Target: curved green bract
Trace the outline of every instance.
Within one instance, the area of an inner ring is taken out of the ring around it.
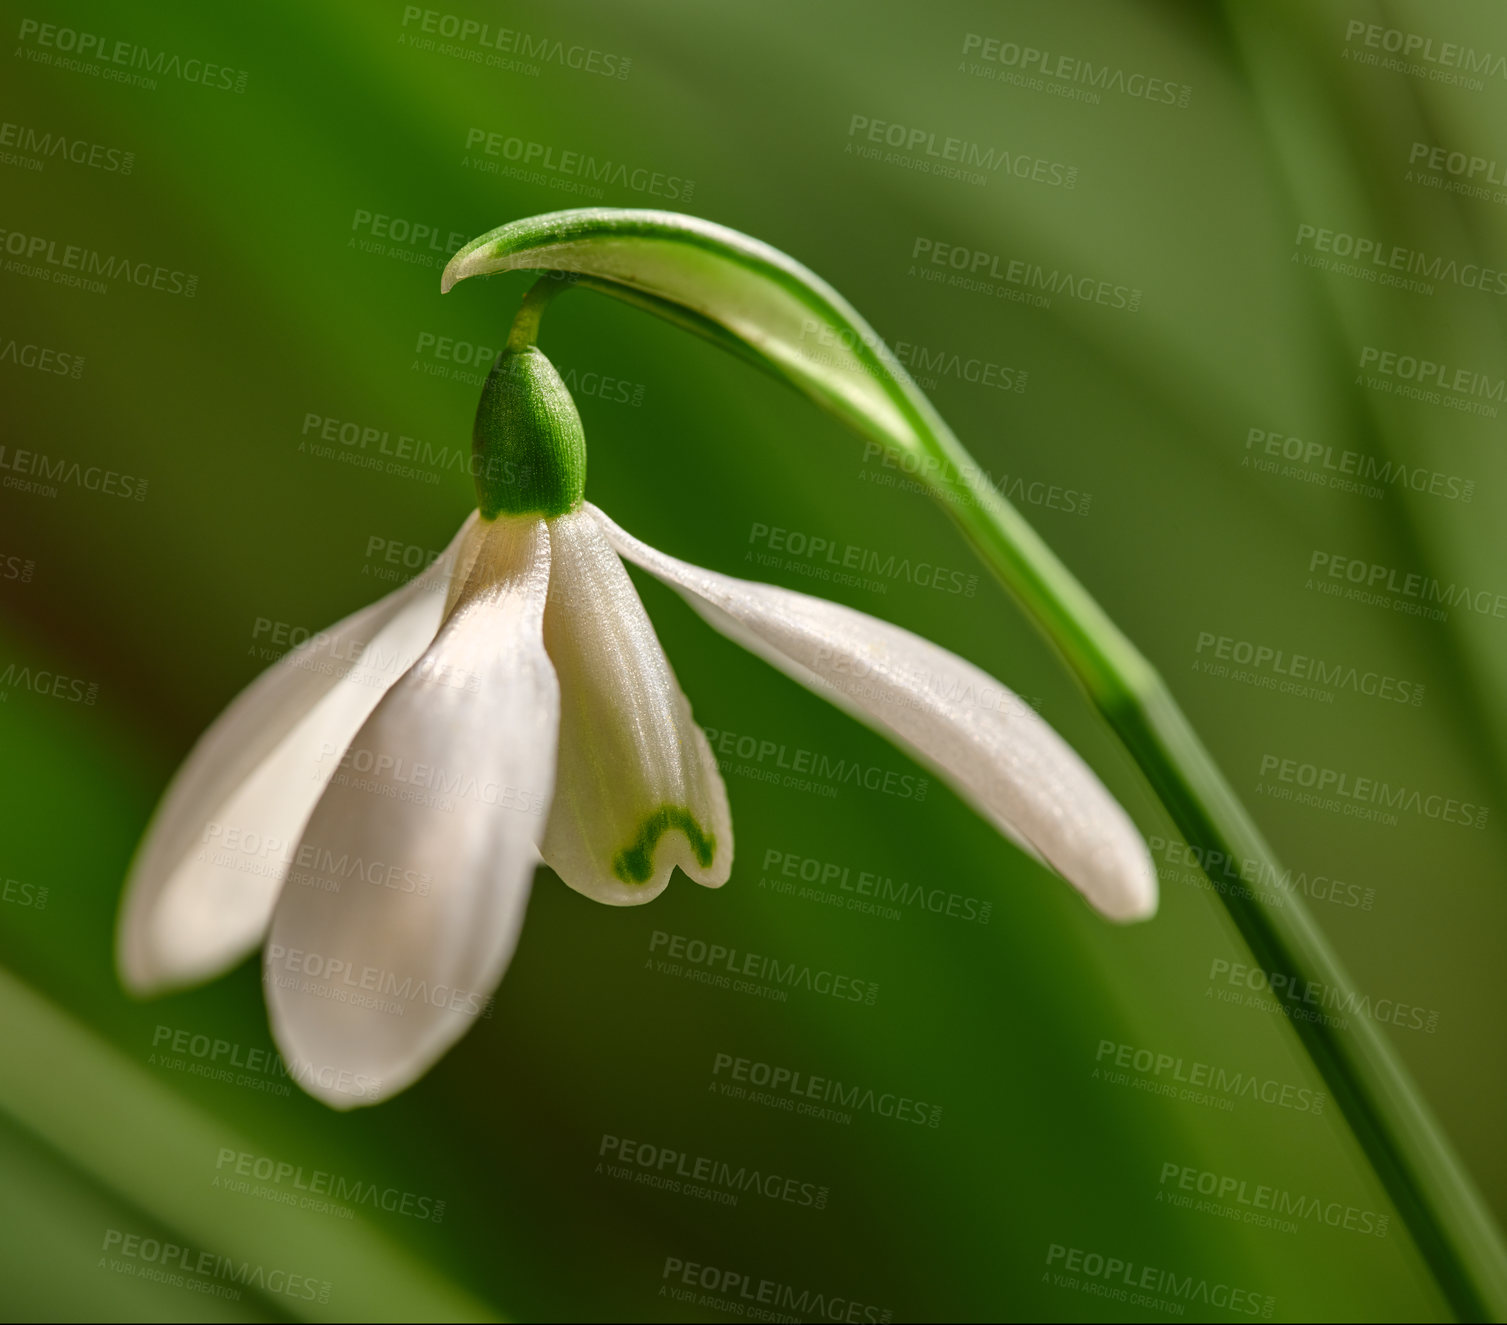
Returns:
[[[1203,850],[1205,860],[1238,861],[1268,878],[1282,873],[1273,852],[1185,718],[1162,679],[1011,504],[995,489],[872,328],[830,285],[793,259],[758,240],[698,218],[668,212],[597,208],[552,213],[509,223],[463,247],[447,265],[442,282],[445,291],[467,277],[520,270],[572,272],[576,282],[663,316],[773,373],[896,454],[925,460],[915,469],[983,559],[1054,646],[1122,741],[1189,844]],[[1292,1023],[1455,1312],[1465,1319],[1507,1319],[1507,1258],[1495,1223],[1391,1045],[1373,1021],[1361,1017],[1342,1029],[1322,1020]],[[1269,904],[1259,892],[1215,889],[1254,957],[1275,987],[1325,986],[1344,1000],[1360,997],[1328,941],[1295,894]],[[641,870],[658,835],[676,825],[654,816],[638,843],[619,855],[622,869]]]
[[[896,450],[913,454],[926,449],[925,436],[911,415],[931,408],[884,342],[841,295],[814,273],[773,247],[723,226],[671,212],[597,208],[554,213],[506,224],[460,249],[441,276],[445,292],[467,277],[516,270],[545,270],[580,273],[625,294],[646,296],[698,318],[702,324],[680,323],[714,338],[722,330],[811,397],[853,420]]]
[[[646,882],[653,874],[653,853],[660,839],[667,832],[678,830],[684,834],[699,864],[703,867],[710,866],[715,850],[715,837],[704,832],[692,812],[684,807],[662,806],[644,820],[633,844],[616,854],[613,862],[614,872],[624,883],[639,884]]]

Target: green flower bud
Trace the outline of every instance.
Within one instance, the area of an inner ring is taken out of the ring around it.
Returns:
[[[505,350],[492,369],[483,388],[473,428],[473,448],[478,505],[483,518],[491,520],[500,514],[558,516],[577,508],[583,501],[586,467],[585,434],[572,397],[549,358],[535,346]]]

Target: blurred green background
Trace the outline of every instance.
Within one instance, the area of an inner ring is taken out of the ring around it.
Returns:
[[[448,540],[473,501],[463,458],[482,373],[527,283],[511,276],[437,292],[450,248],[511,218],[595,202],[691,211],[763,238],[825,275],[895,345],[966,444],[1157,666],[1279,851],[1363,991],[1423,1014],[1388,1031],[1494,1211],[1507,1205],[1502,1028],[1507,624],[1490,607],[1506,589],[1503,293],[1479,271],[1507,261],[1507,12],[1491,4],[1010,4],[470,4],[8,5],[0,116],[0,807],[0,1020],[0,1274],[6,1318],[249,1319],[315,1318],[790,1319],[1441,1319],[1443,1302],[1276,1005],[1210,973],[1246,954],[1146,788],[1057,663],[933,504],[796,395],[679,331],[585,291],[554,305],[541,343],[574,387],[591,446],[588,496],[643,539],[693,562],[821,593],[938,639],[1026,694],[1096,767],[1159,848],[1164,903],[1153,924],[1112,929],[933,782],[922,800],[837,784],[814,791],[780,784],[777,754],[725,763],[739,846],[732,882],[718,893],[677,883],[645,910],[598,908],[541,870],[521,944],[494,1010],[422,1083],[383,1107],[337,1116],[257,1067],[270,1046],[255,962],[200,990],[141,1005],[119,991],[110,949],[121,878],[158,795],[200,730],[287,643],[377,597]],[[917,775],[905,756],[711,632],[671,593],[640,589],[702,724],[776,747]],[[649,963],[656,930],[877,982],[872,1006],[796,991],[782,1002],[667,975]],[[724,1054],[940,1105],[936,1124],[811,1118],[716,1091]],[[1299,802],[1267,771],[1284,759],[1488,808],[1481,828],[1402,811],[1391,824]],[[602,1165],[615,1137],[827,1189],[823,1201],[665,1190]],[[1442,621],[1316,590],[1315,553],[1488,592],[1486,612],[1453,607]],[[902,574],[833,584],[776,529],[981,576],[972,594],[924,587]],[[352,1200],[344,1212],[300,1209],[298,1176],[254,1194],[225,1185],[228,1152],[333,1175],[443,1218]],[[987,925],[909,903],[877,915],[798,875],[829,865],[992,906]],[[1235,642],[1319,660],[1355,681],[1284,693],[1275,666],[1218,671]],[[1138,292],[1134,310],[1065,293],[1022,302],[1012,260]],[[1246,1084],[1189,1098],[1156,1089],[1198,1063]],[[1302,1213],[1269,1226],[1245,1218],[1260,1187],[1298,1197]],[[70,282],[70,245],[128,263],[92,286]],[[628,167],[598,188],[572,153]],[[1366,675],[1405,687],[1406,701],[1363,693]],[[1410,382],[1403,356],[1448,367]]]

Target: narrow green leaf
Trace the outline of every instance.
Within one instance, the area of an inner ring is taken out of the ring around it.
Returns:
[[[431,1268],[361,1215],[343,1221],[287,1204],[232,1200],[212,1186],[220,1151],[262,1153],[255,1144],[175,1092],[11,974],[0,969],[0,1023],[6,1027],[6,1068],[0,1075],[0,1108],[87,1174],[163,1226],[176,1230],[195,1257],[203,1251],[252,1268],[249,1278],[221,1275],[217,1282],[262,1286],[279,1308],[310,1321],[384,1320],[485,1321],[500,1317]],[[297,1291],[277,1292],[289,1275],[304,1276]],[[329,1284],[327,1301],[308,1287]],[[108,1110],[111,1126],[100,1126],[100,1109]]]

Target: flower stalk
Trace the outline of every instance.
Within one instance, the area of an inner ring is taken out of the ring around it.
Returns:
[[[658,314],[767,369],[896,454],[922,461],[916,470],[996,577],[1028,612],[1121,740],[1188,842],[1211,857],[1277,868],[1273,852],[1197,737],[1158,674],[1013,506],[993,486],[877,334],[829,284],[776,249],[721,226],[673,213],[586,208],[516,221],[474,241],[456,254],[443,275],[444,290],[466,277],[519,269],[574,274],[575,281]],[[1367,1019],[1343,1029],[1301,1019],[1292,1023],[1453,1310],[1462,1319],[1507,1319],[1507,1257],[1494,1221],[1385,1035]],[[1216,891],[1259,965],[1279,988],[1313,981],[1345,1000],[1355,989],[1341,962],[1296,895],[1273,908],[1257,894]],[[534,334],[538,309],[524,302]]]

